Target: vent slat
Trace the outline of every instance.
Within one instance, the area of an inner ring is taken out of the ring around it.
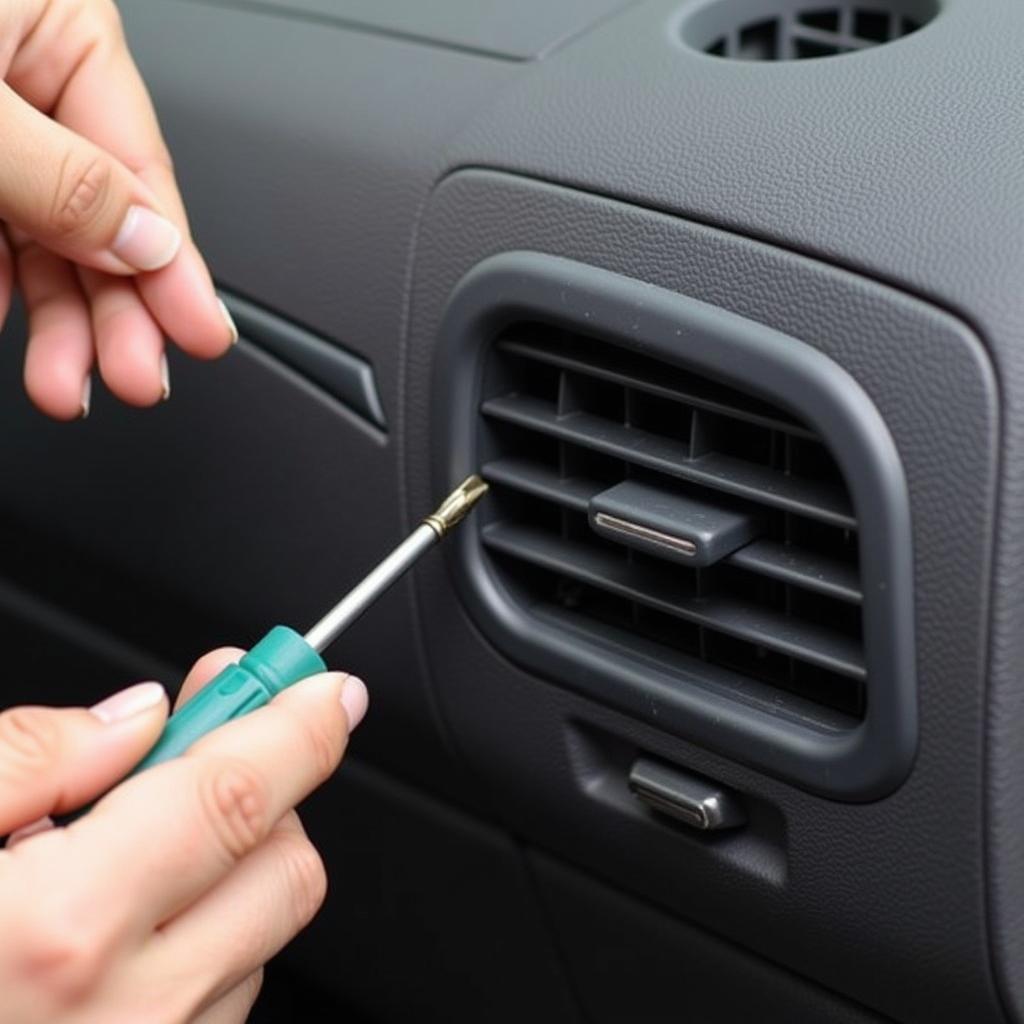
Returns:
[[[576,541],[557,537],[531,527],[509,523],[494,523],[483,529],[484,544],[507,555],[721,633],[730,635],[818,666],[832,672],[861,682],[867,675],[860,646],[847,636],[813,623],[792,619],[772,609],[759,607],[727,597],[700,597],[680,593],[678,576],[669,567],[663,571],[627,563]]]
[[[765,539],[755,541],[734,553],[725,560],[729,564],[849,603],[860,604],[862,600],[858,571],[855,567],[804,549]],[[590,499],[605,488],[605,484],[580,478],[562,479],[555,470],[524,458],[507,457],[486,463],[481,471],[485,479],[581,513],[587,513]]]
[[[796,422],[782,417],[774,410],[770,410],[755,399],[732,394],[731,390],[703,379],[698,383],[679,371],[675,385],[669,382],[673,375],[671,368],[658,366],[658,379],[638,373],[626,364],[630,356],[620,353],[621,363],[610,367],[604,355],[604,364],[590,360],[552,344],[539,345],[519,338],[507,338],[498,343],[499,350],[537,362],[600,379],[767,428],[807,439],[815,439],[815,434]],[[744,399],[744,406],[736,403]]]
[[[684,443],[583,412],[560,416],[550,403],[529,396],[513,394],[490,399],[483,403],[482,410],[488,416],[673,476],[850,530],[856,530],[856,522],[844,493],[839,489],[828,484],[787,475],[779,471],[716,452],[691,459],[688,446]]]
[[[480,472],[488,482],[501,484],[579,512],[587,513],[590,499],[605,488],[603,484],[578,478],[570,479],[561,478],[557,471],[527,459],[512,457],[507,457],[485,463]]]
[[[768,540],[758,540],[733,553],[728,560],[730,564],[846,602],[860,604],[863,599],[856,568],[826,557]]]

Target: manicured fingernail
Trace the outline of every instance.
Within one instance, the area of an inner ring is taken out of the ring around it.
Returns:
[[[218,302],[222,316],[229,330],[230,336],[230,344],[233,345],[237,344],[239,337],[238,329],[230,312],[223,300],[218,298]]]
[[[161,357],[160,368],[162,395],[162,400],[166,401],[170,398],[171,390],[168,359],[165,352]]]
[[[181,233],[170,221],[143,206],[134,205],[129,208],[111,248],[114,255],[130,266],[141,271],[152,271],[162,268],[172,261],[181,246]]]
[[[365,685],[362,680],[355,676],[349,674],[344,681],[340,699],[347,716],[350,731],[355,729],[364,717],[368,706],[368,693]]]
[[[6,849],[10,850],[15,844],[24,840],[34,835],[51,830],[54,826],[54,820],[49,816],[44,816],[31,823],[21,827],[12,832],[8,837],[6,843]]]
[[[81,399],[81,418],[85,419],[89,416],[91,399],[92,381],[91,376],[87,376],[83,384]]]
[[[156,682],[144,682],[129,687],[107,698],[89,709],[92,714],[106,724],[118,722],[155,707],[165,699],[166,693],[162,685]]]

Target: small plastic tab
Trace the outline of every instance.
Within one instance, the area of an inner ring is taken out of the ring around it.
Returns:
[[[639,800],[654,810],[672,817],[694,828],[705,831],[714,831],[738,827],[746,822],[746,815],[736,796],[705,780],[648,758],[638,758],[630,771],[629,788]]]
[[[754,539],[758,533],[759,521],[754,514],[735,509],[723,502],[709,503],[630,479],[594,496],[589,503],[589,518],[592,528],[602,536],[657,556],[681,562],[696,568],[706,567],[728,556]]]

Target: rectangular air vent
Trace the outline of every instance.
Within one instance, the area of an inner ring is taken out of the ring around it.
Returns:
[[[480,408],[487,424],[489,458],[482,472],[495,489],[496,513],[482,540],[521,597],[537,610],[545,607],[583,632],[642,640],[644,650],[690,675],[700,662],[753,680],[764,699],[775,689],[855,720],[864,716],[866,697],[856,519],[839,469],[819,437],[791,415],[759,399],[704,377],[586,336],[536,323],[521,323],[505,330],[497,340],[486,376],[489,391]],[[687,509],[677,499],[696,502],[700,521],[712,521],[717,511],[756,525],[749,540],[708,565],[692,568],[671,542],[671,512],[659,531],[618,516],[623,542],[611,531],[595,531],[592,513],[596,498],[624,481],[633,481],[648,505]],[[668,538],[660,555],[657,537]]]
[[[829,796],[863,801],[890,791],[908,771],[916,744],[916,689],[913,650],[912,550],[908,493],[898,453],[879,411],[855,378],[808,339],[800,339],[694,298],[550,255],[522,252],[491,256],[467,274],[448,302],[434,372],[438,493],[479,467],[493,488],[480,510],[449,546],[458,591],[485,638],[521,667],[585,698],[572,713],[587,716],[587,701],[597,701],[633,719]]]

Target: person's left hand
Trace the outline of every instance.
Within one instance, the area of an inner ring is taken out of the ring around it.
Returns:
[[[212,358],[222,354],[238,336],[228,314],[217,299],[207,267],[192,240],[167,150],[145,87],[129,53],[114,0],[4,0],[0,7],[0,292],[0,327],[6,317],[16,279],[28,312],[29,336],[24,375],[29,398],[42,410],[57,419],[70,420],[88,413],[91,369],[95,360],[109,390],[130,405],[147,406],[167,397],[170,389],[164,347],[165,334],[193,357]]]

